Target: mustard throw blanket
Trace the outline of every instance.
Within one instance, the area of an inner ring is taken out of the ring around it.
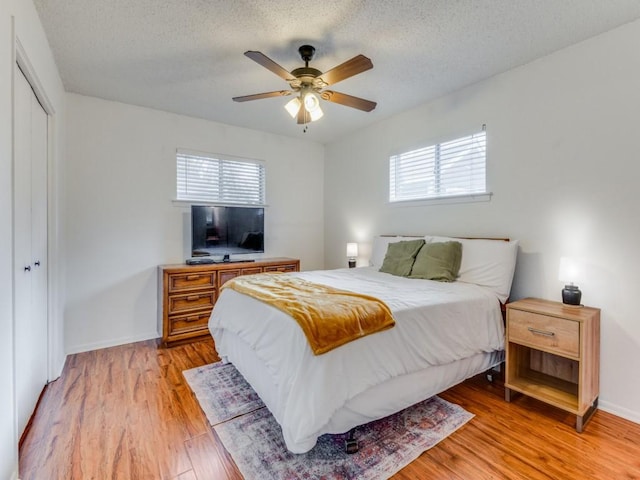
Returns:
[[[388,306],[377,298],[348,291],[340,290],[287,275],[266,273],[237,277],[225,283],[223,288],[229,288],[256,298],[285,312],[295,319],[302,329],[314,354],[319,355],[358,338],[393,327],[395,322]]]

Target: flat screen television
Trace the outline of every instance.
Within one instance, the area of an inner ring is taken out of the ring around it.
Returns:
[[[191,205],[192,257],[221,256],[228,258],[230,255],[264,253],[264,208],[255,207],[211,206]]]

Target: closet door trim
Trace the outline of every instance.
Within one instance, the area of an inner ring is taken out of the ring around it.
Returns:
[[[30,61],[26,52],[19,39],[20,38],[16,38],[16,62],[34,91],[36,97],[49,117],[53,116],[56,113],[52,103],[47,95],[45,90],[37,74],[35,69]]]
[[[54,184],[52,180],[54,173],[53,163],[54,153],[57,147],[54,134],[56,130],[57,118],[56,111],[33,65],[25,48],[17,35],[14,36],[15,44],[15,59],[14,68],[19,68],[26,78],[48,118],[47,127],[47,209],[48,240],[47,245],[47,337],[47,377],[49,382],[60,376],[62,365],[58,357],[64,356],[64,352],[59,351],[61,347],[57,339],[64,334],[61,321],[56,320],[58,316],[57,307],[58,303],[57,298],[59,294],[55,287],[56,283],[54,280],[57,274],[57,250],[56,246],[57,230],[57,212],[54,194]]]

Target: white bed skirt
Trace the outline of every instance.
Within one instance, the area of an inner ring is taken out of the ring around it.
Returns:
[[[288,446],[293,453],[302,453],[308,451],[315,445],[317,437],[326,433],[337,434],[347,432],[352,428],[385,417],[441,392],[479,373],[486,371],[502,362],[504,358],[504,350],[487,353],[480,353],[449,364],[434,366],[409,374],[392,378],[386,382],[375,386],[359,394],[351,399],[332,415],[329,421],[318,431],[315,439]],[[231,332],[225,332],[226,354],[223,361],[232,363],[254,389],[281,426],[283,420],[277,416],[275,380],[251,348],[239,337]]]

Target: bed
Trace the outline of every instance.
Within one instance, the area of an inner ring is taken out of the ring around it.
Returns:
[[[320,355],[313,354],[300,328],[287,314],[276,308],[229,288],[223,289],[210,316],[209,327],[221,359],[235,366],[259,395],[280,425],[288,449],[296,454],[311,450],[320,435],[345,433],[357,426],[389,415],[434,395],[472,376],[492,368],[503,360],[504,334],[501,305],[508,297],[515,266],[517,242],[458,239],[464,246],[458,281],[448,283],[402,277],[379,272],[388,244],[401,241],[406,237],[375,237],[373,244],[370,266],[350,269],[288,273],[312,282],[377,297],[390,307],[396,322],[393,328],[363,337]],[[438,242],[448,238],[426,236],[426,242]]]

